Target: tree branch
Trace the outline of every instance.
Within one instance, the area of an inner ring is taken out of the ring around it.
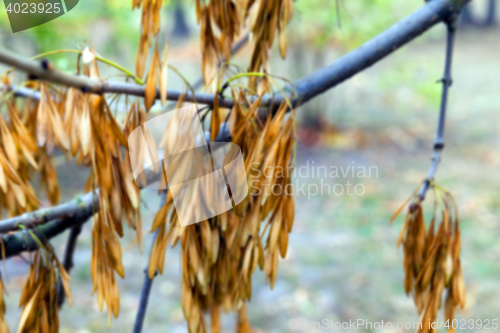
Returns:
[[[295,86],[299,93],[299,98],[295,101],[303,103],[346,80],[377,62],[417,37],[438,23],[449,21],[458,15],[461,9],[469,0],[431,0],[419,9],[369,41],[336,61],[329,66],[319,70],[295,82]]]
[[[17,87],[12,85],[9,86],[3,85],[0,87],[0,91],[6,90],[6,92],[13,91],[14,96],[24,98],[31,98],[36,100],[40,100],[40,92],[38,91],[27,88],[21,86]],[[237,52],[248,42],[249,38],[249,34],[247,34],[234,44],[231,49],[231,54],[235,54]],[[194,90],[200,88],[203,84],[203,78],[201,77],[191,85]],[[222,63],[226,62],[224,56],[222,59]],[[170,106],[175,106],[175,102],[173,102]],[[172,93],[174,97],[178,95]],[[178,99],[173,99],[171,100],[175,101]]]
[[[284,87],[284,91],[288,92],[294,105],[302,104],[344,81],[372,65],[414,39],[438,23],[444,21],[449,21],[459,13],[461,8],[471,0],[431,0],[418,10],[363,45],[344,56],[325,68],[320,69],[294,83],[294,87],[290,86]],[[0,62],[14,67],[25,72],[38,79],[68,86],[75,87],[97,94],[110,93],[117,93],[143,97],[145,92],[145,86],[133,84],[109,81],[108,82],[75,75],[70,75],[53,68],[45,60],[40,62],[22,59],[18,56],[0,48]],[[215,96],[211,94],[186,92],[184,96],[184,101],[213,105]],[[261,99],[264,106],[279,106],[285,97],[268,94]],[[169,88],[167,96],[168,100],[178,100],[182,91]],[[219,98],[219,107],[230,108],[234,105],[233,100],[226,98]],[[298,92],[297,96],[291,96],[294,90]],[[158,90],[156,98],[160,98]],[[255,95],[249,101],[255,100]]]
[[[419,197],[422,202],[425,198],[425,194],[434,178],[439,164],[441,160],[441,153],[444,147],[444,135],[445,121],[449,88],[452,84],[451,69],[452,63],[452,59],[457,19],[453,18],[450,22],[447,23],[447,37],[446,54],[444,74],[443,78],[437,82],[442,82],[443,86],[437,132],[434,144],[433,151],[432,162],[424,183],[420,191]]]
[[[149,297],[151,290],[153,282],[153,278],[150,278],[148,272],[147,266],[144,270],[145,275],[141,293],[140,300],[138,310],[134,324],[133,333],[141,333],[143,326],[149,300]],[[157,237],[158,231],[154,232],[152,241],[151,246],[151,252],[155,243]]]
[[[32,230],[39,239],[44,240],[48,240],[60,234],[69,228],[85,223],[93,214],[92,209],[83,209],[78,213],[69,218],[60,218],[43,225],[37,227]],[[6,254],[5,258],[17,255],[24,251],[34,251],[39,248],[37,241],[28,233],[24,231],[19,232],[2,236],[4,241]],[[1,252],[0,250],[0,259],[4,259]]]
[[[294,86],[299,94],[291,100],[296,105],[301,104],[346,80],[370,66],[412,40],[441,21],[448,22],[455,19],[461,8],[470,0],[431,0],[418,10],[365,44],[342,57],[327,67],[319,70],[295,82]],[[23,60],[0,48],[0,62],[17,67],[22,70],[41,79],[57,83],[83,88],[96,93],[122,93],[139,96],[144,96],[144,86],[123,83],[105,82],[66,74],[54,69],[44,69],[39,62]],[[47,231],[46,238],[50,238],[66,229],[71,228],[75,223],[64,223],[65,218],[72,215],[67,212],[70,208],[54,210],[50,213],[44,209],[51,218],[37,218],[39,213],[29,213],[0,223],[0,230],[16,230],[19,222],[24,225],[31,225],[48,221],[57,218],[59,219],[37,228]],[[6,236],[6,244],[13,255],[25,250],[24,240],[18,234]],[[185,101],[193,101],[195,96],[198,103],[213,104],[214,95],[197,93],[194,97],[190,92],[185,95]],[[264,105],[279,105],[283,100],[283,96],[266,95],[262,100]],[[230,138],[229,127],[225,122],[221,127],[217,141],[226,141]],[[219,102],[221,107],[233,107],[233,100],[221,98]],[[168,98],[174,100],[180,97],[181,91],[168,90]],[[88,212],[90,205],[74,209],[73,213],[78,214],[77,210]],[[289,86],[284,89],[289,93],[294,90]],[[75,221],[75,216],[69,220]]]
[[[152,278],[149,277],[148,269],[149,265],[149,259],[148,264],[145,268],[144,271],[145,276],[141,293],[139,306],[134,325],[133,333],[141,333],[142,331],[144,320],[146,313],[148,303],[154,277]],[[162,192],[160,200],[160,209],[165,203],[166,197],[168,189]],[[158,234],[158,230],[156,230],[153,235],[151,246],[150,254],[149,258],[151,258],[151,254]],[[155,276],[158,274],[155,272]]]
[[[23,226],[28,228],[32,228],[37,225],[46,223],[57,218],[62,219],[72,218],[77,216],[83,212],[81,211],[92,212],[92,206],[94,202],[96,207],[98,207],[98,197],[97,193],[89,192],[66,203],[53,207],[38,210],[33,212],[29,212],[22,215],[0,221],[0,233],[6,233],[19,230],[19,226]]]

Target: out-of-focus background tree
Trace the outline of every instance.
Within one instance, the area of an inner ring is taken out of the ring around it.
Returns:
[[[310,195],[297,193],[296,220],[290,239],[288,256],[280,266],[274,290],[270,291],[261,272],[254,275],[254,295],[248,306],[250,319],[255,328],[264,332],[287,332],[292,319],[341,321],[360,318],[371,321],[412,322],[418,319],[411,299],[405,296],[403,286],[402,252],[395,245],[401,220],[391,227],[387,223],[392,212],[424,177],[428,166],[437,119],[441,87],[434,82],[443,74],[445,28],[441,25],[380,63],[299,109],[299,144],[297,166],[306,165],[347,167],[352,166],[377,167],[378,173],[370,178],[296,177],[298,183],[313,188],[322,184],[363,184],[364,195]],[[467,307],[457,316],[467,319],[496,319],[500,310],[498,277],[500,273],[500,176],[500,143],[498,119],[500,108],[500,27],[495,25],[494,0],[475,0],[469,7],[459,29],[453,68],[454,83],[451,91],[446,137],[447,145],[438,175],[439,183],[453,192],[460,208],[463,227],[462,265],[468,292]],[[290,28],[290,49],[286,61],[280,59],[276,49],[273,53],[271,72],[293,80],[329,63],[373,37],[422,5],[421,1],[385,0],[342,0],[338,2],[321,0],[297,0]],[[81,0],[75,9],[56,20],[16,34],[11,33],[4,6],[0,4],[0,43],[26,56],[59,49],[74,49],[86,41],[100,54],[128,68],[134,68],[139,33],[140,11],[131,12],[129,0]],[[61,313],[61,332],[130,332],[137,307],[146,258],[134,247],[124,252],[123,260],[128,278],[119,282],[122,299],[121,315],[108,329],[106,313],[98,313],[96,299],[91,297],[90,258],[90,232],[86,229],[79,239],[72,279],[74,305],[72,310],[65,305]],[[171,0],[163,11],[161,39],[171,41],[170,62],[193,83],[200,75],[199,39],[191,1]],[[155,281],[145,324],[145,332],[186,332],[180,302],[179,249],[167,252],[165,273]],[[20,257],[7,260],[8,283],[7,316],[11,329],[18,323],[17,301],[29,267]],[[78,194],[84,186],[88,170],[65,165],[61,159],[58,174],[64,202]],[[152,192],[143,196],[143,219],[147,226],[154,216],[160,198]],[[50,57],[58,67],[71,73],[76,59],[74,55],[62,54]],[[233,60],[244,66],[250,51],[244,47]],[[183,89],[182,80],[172,75],[168,86]],[[223,316],[224,328],[232,328],[234,316]],[[63,252],[64,236],[54,241],[56,251]],[[125,247],[133,238],[131,234],[122,240]],[[102,66],[103,76],[115,72]]]

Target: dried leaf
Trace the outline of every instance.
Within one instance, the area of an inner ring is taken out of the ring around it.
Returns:
[[[151,64],[146,82],[144,102],[146,111],[149,111],[154,102],[156,98],[157,90],[156,81],[157,83],[157,72],[156,74],[157,66],[159,61],[158,50],[156,47],[154,52]]]

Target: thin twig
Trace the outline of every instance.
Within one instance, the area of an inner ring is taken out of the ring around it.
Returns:
[[[419,194],[420,202],[425,199],[426,192],[433,181],[439,164],[441,160],[441,154],[444,147],[444,133],[446,113],[449,88],[452,84],[451,70],[452,64],[452,59],[457,19],[453,17],[447,24],[447,37],[446,54],[444,74],[443,78],[440,81],[443,85],[439,118],[437,132],[433,148],[432,162],[425,180]]]
[[[77,225],[72,227],[69,234],[64,256],[63,261],[63,266],[68,274],[69,274],[74,264],[73,260],[73,256],[75,251],[78,237],[82,229],[82,225]],[[58,285],[58,306],[61,307],[65,300],[65,294],[62,282],[62,279],[60,275]]]
[[[13,95],[16,97],[29,98],[31,98],[35,100],[40,100],[40,92],[32,89],[20,86],[19,87],[13,86],[7,86],[3,85],[1,86],[0,87],[0,92],[6,91],[5,92],[7,93],[13,91]]]
[[[139,306],[134,325],[133,333],[141,333],[142,331],[144,320],[146,313],[150,293],[154,277],[150,278],[148,273],[149,259],[148,261],[148,266],[145,267],[144,272],[145,276],[141,293]],[[162,192],[160,200],[160,208],[165,204],[166,196],[168,189]],[[151,254],[158,234],[158,230],[157,229],[153,235],[153,237],[151,245],[151,249],[149,258],[151,258]],[[156,277],[157,272],[155,272]]]

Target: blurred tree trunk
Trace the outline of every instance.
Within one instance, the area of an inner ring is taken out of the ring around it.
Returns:
[[[497,0],[488,0],[487,5],[486,14],[486,18],[482,21],[475,18],[472,12],[470,3],[462,9],[461,20],[461,24],[465,26],[487,27],[491,27],[496,25],[497,8],[496,4]]]
[[[489,0],[488,4],[487,15],[485,23],[485,26],[491,27],[496,25],[496,15],[497,13],[496,0]]]
[[[476,26],[477,24],[473,16],[470,5],[470,3],[463,8],[460,19],[461,20],[461,24],[465,26],[469,25]]]
[[[180,39],[189,37],[190,31],[189,33],[189,28],[187,24],[183,4],[182,6],[182,1],[175,1],[174,18],[174,24],[172,33],[172,37]]]

